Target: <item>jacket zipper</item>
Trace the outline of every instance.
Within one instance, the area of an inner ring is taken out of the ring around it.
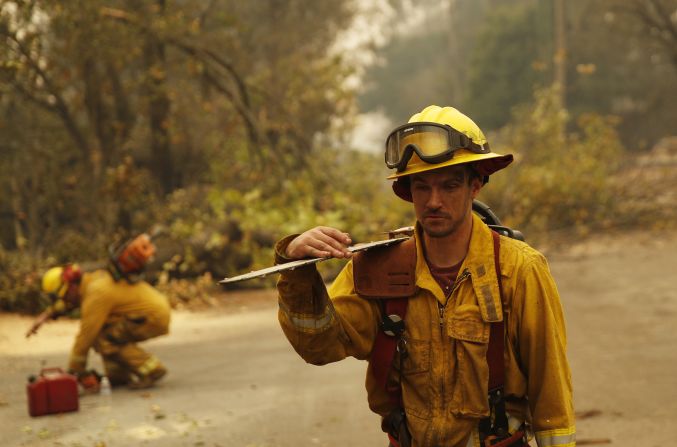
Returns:
[[[440,328],[442,329],[444,322],[444,317],[446,306],[450,297],[451,297],[454,292],[462,282],[470,276],[470,272],[467,268],[461,275],[457,277],[450,291],[446,297],[446,303],[443,305],[438,302],[438,306],[439,320]]]
[[[470,276],[470,272],[467,268],[462,274],[457,277],[450,291],[446,297],[446,301],[444,306],[438,302],[438,309],[440,325],[441,339],[444,340],[444,316],[447,303],[454,292],[462,282]],[[441,389],[442,408],[446,408],[445,389],[445,371],[442,372],[440,391]],[[437,427],[433,427],[433,432],[431,437],[434,445],[442,431],[438,432]],[[444,350],[443,358],[442,360],[444,364],[447,360],[446,350]]]

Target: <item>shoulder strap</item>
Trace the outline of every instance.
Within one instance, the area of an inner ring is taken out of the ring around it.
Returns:
[[[491,323],[489,344],[486,357],[489,365],[489,392],[503,387],[505,374],[504,355],[504,323],[505,317],[500,321]],[[503,294],[501,278],[499,258],[500,246],[500,237],[498,233],[492,231],[494,250],[494,257],[496,273],[499,287],[499,295],[502,303],[504,298]]]
[[[370,359],[370,363],[375,380],[379,387],[386,390],[393,404],[398,404],[401,397],[399,386],[391,390],[387,385],[388,374],[393,364],[396,351],[405,327],[404,322],[406,316],[408,301],[408,297],[398,298],[386,299],[382,301],[382,317],[373,347]]]
[[[353,270],[355,290],[361,296],[367,299],[379,300],[382,317],[371,354],[370,363],[375,380],[379,387],[386,390],[394,404],[399,404],[400,394],[399,388],[391,390],[386,387],[387,378],[393,362],[398,343],[404,330],[404,322],[409,297],[414,295],[415,290],[416,243],[414,237],[403,242],[389,247],[376,248],[356,254],[353,260]]]
[[[508,433],[508,421],[505,406],[505,402],[503,390],[505,378],[505,363],[504,359],[505,339],[505,313],[501,321],[491,322],[489,343],[486,355],[489,371],[488,395],[490,410],[494,417],[485,418],[480,421],[479,427],[481,438],[490,435],[503,435]],[[492,230],[495,266],[499,289],[499,295],[503,304],[503,293],[499,258],[500,252],[500,235]]]
[[[385,247],[378,247],[358,253],[353,258],[353,269],[355,290],[361,296],[368,299],[383,299],[413,296],[416,290],[415,279],[416,257],[416,243],[413,237],[401,243]]]

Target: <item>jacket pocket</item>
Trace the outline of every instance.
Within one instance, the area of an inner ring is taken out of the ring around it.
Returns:
[[[452,361],[455,360],[455,372],[452,377],[453,381],[451,403],[451,412],[458,416],[470,416],[479,417],[488,415],[489,411],[487,397],[489,371],[486,356],[489,340],[490,324],[482,320],[479,307],[475,305],[460,305],[448,321],[448,332],[451,339],[452,351]]]
[[[405,336],[402,340],[404,341],[406,349],[406,355],[402,356],[399,352],[395,356],[393,369],[395,374],[400,376],[402,395],[403,400],[408,412],[420,417],[428,417],[430,414],[430,389],[431,384],[430,375],[431,353],[431,346],[430,341],[412,339]]]

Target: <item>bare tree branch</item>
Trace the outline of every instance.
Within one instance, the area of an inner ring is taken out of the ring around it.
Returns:
[[[635,0],[630,7],[621,6],[617,9],[621,12],[636,18],[643,26],[647,30],[646,34],[660,45],[663,46],[669,55],[673,65],[677,68],[677,26],[672,22],[670,14],[663,6],[659,0],[646,0],[646,2],[639,0]],[[657,29],[657,33],[651,31]]]
[[[232,92],[226,95],[236,108],[244,120],[250,123],[254,123],[253,116],[250,112],[251,104],[246,83],[235,68],[233,64],[209,49],[199,47],[188,43],[182,40],[170,36],[163,38],[165,42],[173,46],[194,57],[200,61],[207,64],[211,63],[223,69],[230,75],[231,79],[237,87],[237,95]],[[100,13],[104,16],[135,26],[143,32],[155,35],[154,31],[144,25],[133,15],[123,10],[111,8],[101,8]],[[222,88],[220,92],[226,94]],[[220,83],[218,86],[223,87]]]
[[[15,34],[6,29],[0,29],[0,32],[14,43],[20,54],[23,56],[35,75],[40,79],[45,87],[45,92],[54,98],[55,103],[51,104],[44,100],[40,100],[28,91],[24,86],[19,89],[20,93],[37,104],[57,114],[64,122],[69,133],[74,140],[86,159],[89,154],[89,147],[84,136],[78,127],[74,118],[66,102],[47,74],[34,59],[29,50]],[[16,81],[13,85],[18,88],[19,84]]]

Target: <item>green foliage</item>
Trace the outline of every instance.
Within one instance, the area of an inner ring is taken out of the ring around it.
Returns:
[[[450,3],[450,12],[427,20],[425,26],[404,30],[376,53],[376,63],[365,72],[365,89],[359,98],[361,108],[366,111],[382,110],[395,122],[402,122],[425,105],[432,104],[455,106],[469,115],[486,131],[499,129],[510,120],[513,107],[530,101],[534,89],[547,86],[554,81],[554,1],[514,0],[457,0]],[[574,123],[579,116],[591,113],[617,116],[623,120],[617,130],[628,150],[648,150],[663,137],[673,134],[677,102],[671,99],[677,96],[677,35],[674,31],[675,0],[600,0],[592,2],[583,0],[566,0],[565,5],[566,106]],[[405,21],[409,12],[404,8],[393,22]]]
[[[485,129],[497,129],[508,123],[511,109],[518,104],[529,101],[535,86],[542,86],[548,83],[551,75],[549,38],[550,30],[549,9],[545,3],[539,2],[535,5],[506,5],[495,8],[488,13],[477,38],[476,51],[471,54],[467,68],[467,83],[466,94],[463,100],[467,113]]]
[[[322,141],[335,141],[353,107],[353,93],[344,82],[354,71],[339,55],[326,51],[353,17],[352,1],[321,2],[296,0],[284,3],[232,1],[130,2],[96,0],[9,2],[0,3],[0,195],[12,199],[0,202],[0,242],[18,265],[31,258],[39,265],[69,261],[92,261],[104,258],[109,243],[127,238],[160,223],[170,229],[161,265],[171,277],[190,277],[209,271],[223,275],[251,267],[252,259],[262,260],[270,254],[270,225],[283,220],[273,209],[287,206],[287,197],[268,199],[286,186],[285,173],[292,169],[308,173],[287,186],[314,194],[306,178],[315,176],[308,168]],[[258,197],[270,207],[255,214]],[[322,200],[304,198],[302,204],[313,206]]]
[[[677,47],[677,36],[674,32],[674,19],[669,19],[677,6],[675,0],[642,1],[605,0],[593,2],[577,2],[569,8],[571,26],[569,33],[570,54],[567,75],[570,80],[567,96],[570,112],[576,116],[591,111],[601,114],[614,114],[622,120],[618,131],[627,149],[647,151],[664,136],[674,134],[674,125],[677,114],[677,102],[671,99],[677,96],[677,59],[675,51]]]
[[[184,254],[170,270],[181,270],[195,274],[201,271],[208,271],[215,277],[223,277],[271,265],[273,260],[273,243],[287,234],[298,233],[318,225],[333,226],[349,232],[355,242],[380,239],[387,230],[414,223],[411,207],[396,197],[390,189],[380,157],[360,152],[325,149],[312,160],[307,168],[295,170],[283,178],[260,182],[257,186],[245,189],[215,185],[176,191],[170,198],[160,220],[172,223],[170,230],[172,239],[186,241],[193,250],[191,254]],[[281,188],[276,187],[281,180]]]
[[[0,282],[0,308],[34,311],[43,306],[37,293],[37,276],[46,266],[69,261],[87,262],[105,258],[107,245],[161,224],[169,230],[157,243],[159,251],[151,279],[176,290],[178,303],[196,291],[184,281],[191,278],[218,278],[269,265],[277,238],[317,225],[332,225],[350,232],[356,242],[380,238],[383,231],[414,222],[411,206],[392,195],[381,157],[339,149],[356,112],[354,92],[348,85],[356,71],[343,56],[329,50],[354,16],[354,1],[245,2],[233,0],[164,2],[6,0],[0,4],[0,197]],[[618,208],[608,183],[622,148],[609,112],[625,120],[619,130],[626,145],[643,147],[674,129],[675,87],[670,45],[657,45],[662,34],[644,23],[618,0],[569,2],[570,24],[567,112],[558,107],[553,92],[539,91],[533,104],[529,100],[534,85],[549,84],[551,52],[549,1],[514,0],[509,11],[497,0],[458,0],[451,15],[430,16],[411,33],[399,34],[380,55],[383,65],[369,70],[365,81],[370,90],[362,105],[385,110],[398,122],[430,103],[458,105],[486,129],[509,124],[491,144],[517,153],[516,166],[493,178],[485,194],[501,217],[530,236],[572,226],[582,232],[606,226]],[[407,19],[409,1],[398,3],[399,19]],[[341,263],[322,263],[328,279]],[[430,0],[422,8],[441,12],[439,0]]]
[[[7,251],[0,246],[0,288],[0,310],[7,311],[15,311],[31,313],[35,313],[40,311],[49,304],[46,298],[40,295],[40,283],[39,266],[34,258],[29,256]]]
[[[65,227],[85,234],[142,231],[148,222],[138,215],[172,190],[210,181],[211,165],[217,161],[235,169],[231,184],[240,186],[242,177],[253,183],[268,177],[279,178],[281,172],[312,157],[317,139],[336,132],[335,122],[352,110],[352,93],[344,84],[353,69],[339,57],[325,50],[350,21],[353,13],[349,0],[329,3],[298,0],[281,6],[263,2],[201,1],[128,3],[96,0],[64,2],[5,2],[0,9],[0,49],[2,61],[0,84],[0,130],[3,134],[0,169],[23,174],[11,184],[7,176],[0,177],[0,191],[16,199],[0,208],[12,231],[1,231],[0,240],[9,248],[50,249],[57,231]],[[33,199],[38,193],[47,198],[37,203]],[[16,216],[26,216],[15,225]]]
[[[516,109],[512,121],[491,143],[502,152],[515,154],[515,164],[492,177],[484,197],[506,224],[523,231],[531,242],[543,241],[559,230],[575,231],[578,235],[613,226],[617,203],[609,177],[616,172],[623,149],[615,127],[617,119],[590,114],[578,118],[575,133],[566,133],[568,115],[559,105],[555,89],[547,89],[536,92],[533,104],[525,105]]]

